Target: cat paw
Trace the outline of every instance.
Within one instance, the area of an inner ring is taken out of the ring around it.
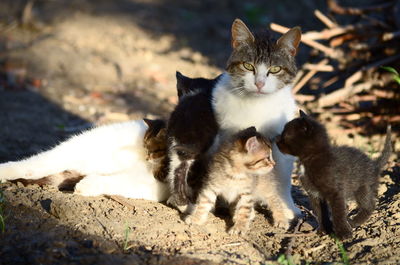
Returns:
[[[342,228],[335,229],[335,235],[336,235],[338,239],[343,240],[348,239],[352,237],[352,232],[351,228],[347,227],[340,227]]]
[[[189,215],[184,219],[186,220],[184,220],[187,225],[201,225],[205,223],[205,221],[201,221],[200,219],[195,217],[191,215]]]
[[[290,227],[290,222],[287,220],[274,220],[274,226],[278,228],[285,229],[283,230],[288,230]]]
[[[291,219],[286,218],[284,215],[280,214],[275,214],[273,217],[273,223],[274,227],[280,228],[286,230],[288,230],[290,227],[290,223]]]
[[[360,224],[356,222],[353,220],[348,220],[349,223],[352,228],[355,228],[359,226]]]
[[[166,182],[166,179],[168,175],[168,172],[161,167],[157,169],[153,171],[153,172],[155,179],[161,182]]]
[[[236,225],[235,223],[235,225],[231,227],[228,231],[229,234],[232,235],[236,235],[241,236],[245,235],[248,229],[245,225]]]
[[[168,199],[166,203],[170,206],[177,209],[179,212],[184,213],[186,212],[188,208],[188,204],[186,203],[179,202],[177,199],[177,196],[173,195],[171,195]]]
[[[296,207],[293,208],[295,209],[288,209],[281,211],[276,211],[273,213],[274,227],[280,228],[286,230],[290,228],[292,223],[293,223],[300,218],[304,217],[303,216],[302,212]]]

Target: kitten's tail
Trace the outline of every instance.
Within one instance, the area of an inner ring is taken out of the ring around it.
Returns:
[[[385,166],[388,161],[389,158],[392,151],[391,142],[391,127],[389,124],[387,127],[386,139],[385,140],[384,148],[380,156],[375,160],[377,167],[379,171]]]

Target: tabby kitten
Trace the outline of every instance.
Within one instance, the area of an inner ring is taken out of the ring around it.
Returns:
[[[211,93],[213,98],[212,105],[220,130],[214,145],[218,145],[219,140],[239,130],[253,126],[267,138],[272,139],[281,133],[285,124],[293,118],[297,108],[291,91],[292,83],[296,73],[295,57],[302,33],[298,27],[293,28],[283,35],[276,41],[272,41],[267,30],[253,35],[240,19],[236,19],[232,26],[232,44],[233,50],[227,64],[226,72],[222,76]],[[294,157],[283,155],[273,142],[272,149],[276,164],[272,173],[265,176],[271,184],[265,191],[273,201],[268,204],[272,212],[277,216],[284,216],[275,225],[288,229],[291,220],[301,213],[295,205],[291,196],[291,174],[293,167]]]
[[[75,193],[87,196],[94,196],[104,194],[113,194],[133,198],[139,198],[157,201],[165,201],[169,195],[168,185],[155,179],[154,175],[162,181],[165,177],[166,173],[159,168],[167,153],[166,140],[166,130],[164,121],[146,119],[113,124],[94,128],[72,137],[66,141],[49,150],[20,161],[9,162],[0,164],[0,180],[20,181],[26,184],[52,185],[62,189],[75,189]]]
[[[202,184],[198,176],[200,171],[204,171],[204,162],[207,150],[211,145],[216,134],[217,134],[218,128],[211,104],[211,90],[219,77],[214,79],[194,78],[185,77],[177,71],[177,89],[180,96],[179,103],[171,114],[167,127],[168,145],[168,156],[170,161],[168,178],[172,194],[167,203],[180,209],[180,206],[186,206],[190,201],[194,202],[196,198],[198,186]]]
[[[282,135],[277,137],[277,143],[280,150],[287,154],[298,156],[305,169],[305,175],[301,177],[302,185],[309,195],[314,212],[317,216],[321,232],[332,232],[332,226],[329,216],[330,211],[333,224],[333,230],[339,239],[349,238],[352,234],[351,227],[359,226],[367,220],[375,208],[379,176],[383,167],[387,162],[391,153],[390,132],[390,125],[388,128],[384,148],[381,155],[376,160],[372,160],[366,155],[357,149],[346,146],[334,146],[330,144],[329,137],[324,126],[301,111],[299,117],[286,124]],[[346,201],[354,198],[358,206],[358,211],[352,220],[348,220]]]
[[[166,178],[168,174],[169,168],[169,162],[167,154],[167,142],[166,123],[161,120],[157,120],[143,119],[148,126],[143,138],[143,146],[145,150],[146,154],[146,160],[149,164],[155,178],[159,181],[163,182],[167,182]]]
[[[260,198],[264,198],[264,192],[262,188],[266,185],[266,179],[261,176],[269,173],[272,169],[274,165],[271,154],[271,144],[267,139],[257,132],[253,126],[237,133],[232,137],[221,144],[216,152],[211,159],[209,166],[208,174],[204,180],[204,183],[193,211],[184,221],[188,224],[205,224],[209,211],[214,207],[217,197],[220,196],[230,203],[236,204],[233,216],[234,225],[230,228],[229,233],[234,234],[244,234],[248,230],[251,221],[254,216],[254,204],[255,200],[260,201]]]

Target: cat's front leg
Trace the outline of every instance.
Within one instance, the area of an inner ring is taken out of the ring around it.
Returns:
[[[274,161],[276,162],[275,166],[273,170],[269,175],[270,180],[275,188],[275,190],[270,189],[274,197],[277,197],[276,203],[278,204],[272,211],[277,211],[276,216],[283,216],[281,217],[286,220],[282,222],[285,229],[290,227],[286,224],[290,224],[293,220],[301,215],[300,209],[295,206],[291,193],[291,174],[293,169],[293,165],[295,158],[292,156],[282,154],[277,147],[276,143],[273,143],[272,148]]]
[[[241,235],[245,234],[248,230],[253,217],[254,217],[254,203],[252,195],[249,191],[240,195],[235,210],[233,218],[234,225],[229,229],[229,234]]]
[[[308,193],[310,198],[311,206],[313,211],[316,216],[318,224],[318,228],[317,231],[319,235],[329,234],[333,232],[332,224],[330,220],[329,213],[329,209],[327,204],[326,201],[311,193]]]
[[[165,157],[161,159],[161,160],[158,164],[154,166],[153,171],[154,178],[161,182],[167,182],[167,178],[169,171],[169,159],[166,155]]]
[[[310,200],[312,210],[317,220],[318,224],[318,234],[322,235],[327,233],[328,234],[332,232],[332,226],[329,217],[329,212],[327,203],[321,197],[321,196],[316,188],[306,176],[302,175],[300,178],[300,182],[302,186],[306,191]]]
[[[330,196],[327,201],[330,206],[332,214],[332,219],[333,223],[334,231],[337,237],[342,240],[345,239],[350,238],[352,235],[352,228],[349,223],[347,217],[347,209],[345,200],[342,194],[335,194],[331,196]]]
[[[201,192],[197,201],[191,214],[186,217],[185,220],[186,224],[193,224],[200,225],[204,224],[207,220],[208,216],[208,214],[214,206],[217,197],[215,193],[211,191],[203,191],[202,194]]]

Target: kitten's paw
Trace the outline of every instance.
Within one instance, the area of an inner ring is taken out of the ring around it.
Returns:
[[[187,216],[184,220],[184,222],[188,225],[194,224],[193,223],[193,217],[189,215],[190,216]]]
[[[345,227],[340,227],[335,229],[335,235],[336,235],[338,239],[343,240],[348,239],[352,237],[352,231],[350,226],[343,226]]]
[[[273,215],[273,221],[274,227],[277,227],[282,229],[287,230],[290,228],[290,223],[291,219],[288,219],[284,214],[280,213],[276,213],[274,214]]]
[[[205,223],[205,221],[203,221],[196,217],[192,215],[188,215],[185,219],[186,220],[184,220],[186,224],[190,225],[194,224],[195,225],[201,225]]]
[[[356,228],[362,225],[367,220],[369,216],[367,217],[357,218],[359,216],[355,216],[354,219],[349,219],[348,221],[350,225],[352,228]]]
[[[361,224],[359,224],[353,220],[348,220],[349,223],[352,228],[355,228],[359,226]]]
[[[171,195],[168,199],[166,203],[170,206],[174,208],[175,208],[182,213],[184,213],[186,212],[188,208],[188,204],[179,202],[177,200],[177,196],[173,195]]]
[[[283,230],[288,230],[290,228],[290,224],[289,220],[274,220],[274,226],[278,228],[285,229]]]
[[[248,227],[245,225],[239,225],[235,224],[235,225],[231,227],[228,231],[229,234],[231,235],[235,235],[242,236],[246,234],[248,230]]]
[[[320,226],[319,226],[316,231],[317,235],[322,236],[326,235],[327,234],[325,230],[325,229]]]
[[[153,172],[155,179],[161,182],[166,182],[166,179],[168,175],[168,171],[164,170],[164,168],[162,167],[160,167],[153,171]]]

